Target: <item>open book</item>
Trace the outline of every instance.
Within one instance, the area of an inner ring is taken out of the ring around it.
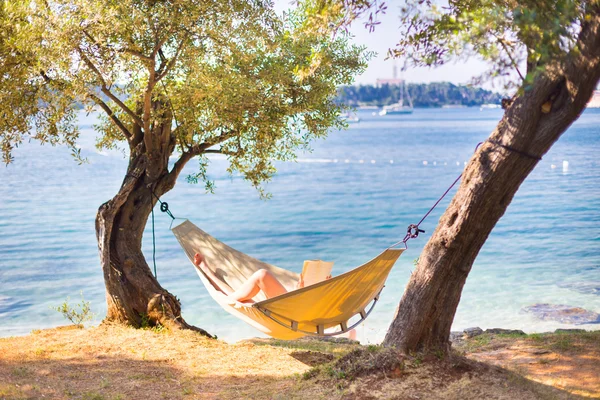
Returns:
[[[302,275],[304,282],[304,287],[323,281],[331,274],[332,268],[334,263],[320,260],[305,260],[303,266]]]

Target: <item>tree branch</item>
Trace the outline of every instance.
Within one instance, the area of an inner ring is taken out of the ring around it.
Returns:
[[[137,115],[128,107],[116,96],[105,86],[104,85],[101,87],[101,91],[105,94],[114,102],[125,112],[135,121],[133,122],[139,125],[142,126],[143,123],[139,116]]]
[[[156,56],[168,39],[170,34],[170,32],[167,32],[164,37],[157,42],[150,57],[154,60],[156,59]]]
[[[97,75],[100,80],[101,84],[101,91],[106,95],[122,109],[126,113],[133,119],[136,124],[143,125],[142,120],[130,109],[116,96],[108,89],[106,81],[102,74],[99,70],[92,62],[83,51],[80,47],[77,47],[77,50],[85,64]]]
[[[111,108],[99,97],[93,93],[89,93],[89,97],[93,99],[95,103],[99,105],[122,132],[125,136],[130,143],[133,137],[131,133],[113,112]]]
[[[513,58],[505,43],[503,38],[498,37],[497,40],[500,43],[507,54],[510,60],[517,72],[522,81],[524,81],[525,80],[520,71],[516,62]]]
[[[105,48],[111,51],[130,54],[139,58],[145,61],[151,61],[150,57],[146,56],[140,52],[129,48],[121,48],[119,49],[109,45],[104,46],[95,39],[87,30],[83,29],[82,31],[87,38],[96,46]]]
[[[180,157],[175,163],[173,167],[161,183],[161,190],[164,190],[163,193],[173,188],[179,175],[189,160],[190,161],[195,156],[206,153],[216,153],[221,151],[215,149],[209,150],[210,147],[223,142],[238,134],[238,130],[230,130],[224,133],[223,133],[212,140],[192,146],[189,150],[182,153]]]
[[[88,95],[95,103],[101,107],[113,122],[122,132],[128,141],[130,141],[132,137],[131,133],[129,131],[125,126],[118,118],[114,113],[111,108],[94,93],[90,92]],[[50,84],[56,82],[47,75],[45,71],[41,70],[40,74],[44,80],[46,82]]]
[[[181,41],[178,46],[174,56],[169,61],[166,66],[164,70],[165,71],[161,71],[162,67],[157,71],[157,75],[156,80],[157,82],[161,80],[172,68],[175,64],[184,44],[187,40],[189,35],[185,35],[185,36]]]

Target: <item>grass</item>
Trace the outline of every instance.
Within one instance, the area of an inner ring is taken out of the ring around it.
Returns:
[[[464,351],[476,360],[500,364],[514,372],[519,376],[551,386],[560,388],[576,395],[595,397],[600,398],[600,376],[597,372],[600,361],[600,331],[574,332],[538,333],[516,338],[504,335],[493,335],[476,340],[479,336],[457,346],[458,349]],[[501,364],[498,360],[504,360]]]
[[[310,338],[304,338],[306,339],[292,340],[288,341],[275,339],[253,339],[245,342],[260,346],[270,346],[288,349],[310,351],[335,355],[340,356],[345,354],[357,348],[362,347],[357,342],[341,341],[321,341]],[[378,345],[369,345],[368,347],[378,348]]]
[[[207,339],[191,331],[172,332],[103,325],[97,328],[44,330],[25,337],[0,338],[0,399],[51,398],[103,399],[110,400],[140,398],[145,400],[207,398],[232,399],[314,399],[411,398],[417,389],[420,398],[464,398],[535,399],[544,397],[538,393],[549,393],[550,398],[564,398],[563,392],[557,392],[552,385],[579,395],[600,395],[595,391],[593,378],[600,358],[600,333],[586,333],[551,335],[533,335],[517,338],[504,335],[478,337],[464,341],[474,352],[464,351],[468,357],[489,357],[481,363],[455,356],[445,357],[443,352],[417,353],[404,357],[390,349],[375,345],[361,346],[352,342],[305,340],[288,341],[259,339],[232,344]],[[506,351],[515,346],[519,349],[546,349],[542,356],[522,351],[533,364],[505,365],[513,373],[488,366],[503,361],[488,353],[491,348]],[[545,377],[549,368],[554,368],[552,376],[557,376],[556,381],[541,384],[534,381]],[[571,366],[567,376],[559,371],[566,366]]]
[[[593,331],[591,332],[571,332],[549,333],[536,333],[527,335],[505,334],[491,334],[485,333],[467,340],[462,343],[454,345],[454,348],[465,353],[471,353],[494,350],[505,347],[508,343],[518,342],[548,350],[560,352],[579,351],[580,348],[596,342],[600,342],[600,331]]]
[[[106,398],[102,395],[98,393],[94,392],[84,392],[82,395],[82,399],[85,400],[105,400]]]
[[[13,368],[11,372],[13,376],[20,378],[23,378],[28,377],[31,375],[31,371],[27,367],[23,366],[21,366]]]

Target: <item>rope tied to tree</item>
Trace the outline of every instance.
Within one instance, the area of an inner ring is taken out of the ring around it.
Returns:
[[[157,279],[156,255],[156,246],[155,229],[154,206],[154,204],[151,210],[152,226],[153,258],[154,276]],[[168,203],[160,200],[160,199],[152,189],[150,189],[151,193],[156,199],[160,204],[160,211],[166,214],[171,217],[171,221],[170,228],[172,227],[173,222],[177,219],[172,213],[169,208]]]
[[[406,234],[402,241],[396,243],[389,247],[394,247],[400,243],[404,244],[405,248],[408,249],[407,243],[410,239],[414,239],[418,237],[420,233],[425,233],[425,231],[420,228],[420,224],[424,221],[462,177],[463,173],[462,172],[427,212],[417,224],[411,224],[408,226]],[[531,154],[503,144],[491,139],[485,140],[490,143],[521,155],[538,161],[542,159],[542,157]],[[475,153],[484,142],[481,142],[476,145]]]
[[[542,157],[528,153],[529,152],[522,151],[513,147],[506,145],[494,140],[488,139],[487,142],[488,142],[503,148],[509,151],[511,151],[523,156],[539,161],[542,160]]]

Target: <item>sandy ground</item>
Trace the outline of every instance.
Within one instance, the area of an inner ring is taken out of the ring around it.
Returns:
[[[119,326],[102,326],[88,329],[67,328],[37,331],[27,336],[0,339],[0,399],[305,399],[484,399],[559,399],[600,396],[600,333],[556,338],[530,339],[500,338],[478,339],[469,346],[460,348],[469,358],[457,356],[442,360],[434,356],[416,355],[403,359],[401,366],[383,372],[374,365],[361,376],[350,378],[334,363],[351,350],[362,349],[368,358],[381,350],[354,345],[305,341],[286,342],[271,340],[256,340],[230,345],[220,341],[207,339],[193,332],[162,332],[154,330],[140,330]]]

